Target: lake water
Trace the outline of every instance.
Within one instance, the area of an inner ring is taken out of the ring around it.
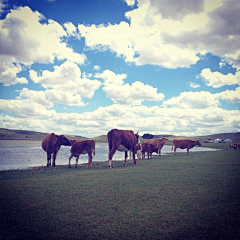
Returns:
[[[42,166],[46,166],[47,160],[46,152],[42,149],[40,141],[5,141],[1,140],[0,143],[0,171],[6,170],[21,169],[25,169],[31,167]],[[95,150],[97,155],[93,156],[93,161],[108,161],[108,145],[105,143],[96,143]],[[62,146],[58,153],[56,161],[56,165],[68,165],[68,161],[70,154],[70,147],[66,146]],[[203,151],[216,151],[216,149],[200,147],[196,147],[192,149],[191,148],[190,152]],[[172,147],[169,145],[165,145],[162,149],[162,155],[174,153],[171,150]],[[113,160],[124,160],[124,152],[117,152],[113,155]],[[79,164],[83,163],[87,163],[88,159],[88,155],[81,155],[78,162]],[[75,158],[72,158],[71,163],[72,165],[75,164]],[[177,152],[186,152],[186,150],[177,149]]]

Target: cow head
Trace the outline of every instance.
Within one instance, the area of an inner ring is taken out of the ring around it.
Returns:
[[[140,144],[140,141],[138,131],[135,135],[135,139],[137,144]]]
[[[196,145],[201,146],[201,144],[198,139],[196,142]]]
[[[70,140],[71,144],[72,146],[73,144],[74,143],[78,141],[75,140]]]
[[[57,140],[57,141],[55,145],[54,146],[55,148],[61,146],[62,145],[67,146],[71,146],[71,141],[68,139],[63,135],[57,136],[56,134]]]

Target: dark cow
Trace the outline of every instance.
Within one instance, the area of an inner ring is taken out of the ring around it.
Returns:
[[[163,138],[159,139],[161,138],[158,138],[154,139],[150,139],[145,141],[144,143],[147,143],[152,145],[156,148],[158,149],[159,153],[160,156],[161,154],[161,149],[162,149],[164,144],[165,144],[168,139],[169,138]]]
[[[77,141],[74,141],[73,139],[72,144],[71,151],[71,155],[69,158],[69,168],[71,168],[71,159],[72,157],[76,157],[76,167],[77,169],[78,160],[80,155],[83,154],[88,154],[88,167],[91,168],[92,168],[92,154],[95,155],[95,142],[92,140]]]
[[[145,141],[143,144],[142,142],[142,151],[143,159],[145,159],[145,153],[147,152],[148,159],[151,159],[152,158],[152,154],[153,152],[158,153],[159,151],[159,149],[154,146],[154,145],[146,143]]]
[[[126,148],[125,154],[125,158],[124,165],[126,164],[127,155],[127,151],[130,150],[134,153],[136,152],[136,144],[139,143],[139,135],[134,133],[133,131],[125,130],[111,129],[113,130],[109,131],[107,135],[109,148],[109,168],[112,168],[112,158],[119,146],[121,145]],[[134,165],[135,163],[136,165],[135,154],[133,154]]]
[[[200,146],[202,145],[200,144],[199,140],[195,141],[189,140],[173,140],[174,148],[174,153],[176,156],[176,149],[178,148],[183,149],[187,149],[187,155],[189,155],[189,149],[190,149],[197,145]],[[173,150],[173,147],[172,148]]]
[[[57,135],[53,133],[51,133],[44,138],[42,142],[42,146],[43,150],[47,152],[47,166],[51,166],[51,155],[53,154],[52,166],[55,167],[55,162],[57,155],[58,152],[61,146],[61,145],[70,146],[71,146],[71,142],[63,135]]]
[[[238,144],[231,144],[230,146],[230,150],[231,149],[237,150],[238,146]]]

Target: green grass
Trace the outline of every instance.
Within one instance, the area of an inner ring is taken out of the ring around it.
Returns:
[[[184,154],[162,156],[159,160],[156,156],[153,160],[143,160],[140,165],[135,166],[128,163],[124,168],[122,162],[114,162],[114,169],[107,169],[107,163],[95,163],[93,169],[86,169],[85,166],[77,169],[69,169],[65,166],[60,166],[54,169],[46,167],[23,171],[12,171],[0,172],[0,204],[1,216],[0,225],[1,235],[0,239],[239,239],[240,213],[239,205],[240,195],[240,151],[225,150],[216,152],[204,152],[192,153],[188,156]]]

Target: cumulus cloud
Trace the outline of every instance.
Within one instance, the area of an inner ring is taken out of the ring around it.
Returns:
[[[128,83],[124,84],[124,79],[128,77],[127,76],[126,74],[116,74],[113,72],[109,70],[105,70],[103,73],[99,73],[95,75],[95,77],[104,79],[104,84],[103,89],[106,94],[106,96],[113,100],[115,102],[114,103],[134,105],[138,105],[142,103],[142,102],[146,100],[151,101],[160,101],[164,99],[164,94],[160,93],[157,93],[158,89],[151,86],[138,81],[133,82],[131,85]]]
[[[92,80],[82,77],[81,76],[81,71],[77,64],[72,62],[67,61],[59,66],[55,66],[53,71],[46,70],[42,71],[40,76],[35,70],[30,70],[30,78],[36,83],[40,83],[43,87],[47,89],[45,92],[47,99],[54,102],[69,105],[73,105],[82,106],[86,105],[82,101],[81,97],[92,98],[95,91],[101,86],[101,82],[97,80]]]
[[[41,104],[39,104],[28,99],[20,100],[10,100],[0,99],[0,107],[1,111],[3,111],[11,113],[13,116],[22,118],[35,117],[52,117],[56,114],[55,110],[50,110],[46,109],[46,107]]]
[[[149,64],[162,66],[168,68],[189,67],[200,59],[199,54],[205,54],[209,52],[215,55],[239,62],[240,51],[239,46],[240,37],[239,33],[240,15],[238,14],[240,9],[240,4],[238,0],[224,1],[219,0],[213,1],[205,1],[203,0],[195,2],[188,0],[175,1],[159,0],[138,0],[138,8],[129,11],[124,15],[129,19],[130,24],[123,21],[118,24],[112,25],[97,25],[86,26],[80,23],[78,26],[81,36],[85,38],[86,47],[103,51],[110,50],[116,53],[118,57],[123,57],[126,62],[133,62],[138,65],[142,65]]]
[[[220,93],[214,94],[217,99],[221,99],[227,101],[227,102],[236,103],[240,103],[240,87],[238,87],[234,90],[227,90]]]
[[[67,46],[67,43],[62,40],[63,37],[66,37],[69,32],[73,32],[73,26],[69,23],[64,26],[67,27],[67,33],[64,29],[60,24],[52,20],[46,20],[43,15],[36,11],[34,12],[28,7],[18,7],[7,14],[6,18],[0,21],[0,37],[1,41],[0,50],[1,57],[0,66],[0,73],[1,81],[7,86],[14,84],[14,80],[22,70],[21,65],[29,66],[35,62],[40,63],[53,63],[55,59],[61,60],[68,59],[82,65],[86,59],[86,55],[77,53]],[[12,71],[6,73],[9,69]],[[46,23],[42,23],[43,20]]]
[[[201,86],[199,84],[191,82],[190,80],[187,84],[187,86],[190,86],[192,88],[198,88]]]
[[[202,91],[200,92],[182,92],[178,97],[174,97],[168,100],[163,102],[163,105],[167,106],[171,106],[175,108],[213,108],[218,106],[219,105],[219,101],[217,100],[216,99],[213,94],[209,92]]]
[[[197,75],[197,78],[201,78],[206,85],[209,86],[216,88],[223,87],[221,86],[227,85],[231,85],[240,84],[240,71],[237,71],[235,74],[229,73],[226,75],[223,74],[219,72],[213,72],[208,68],[204,69],[203,69],[199,75]]]

